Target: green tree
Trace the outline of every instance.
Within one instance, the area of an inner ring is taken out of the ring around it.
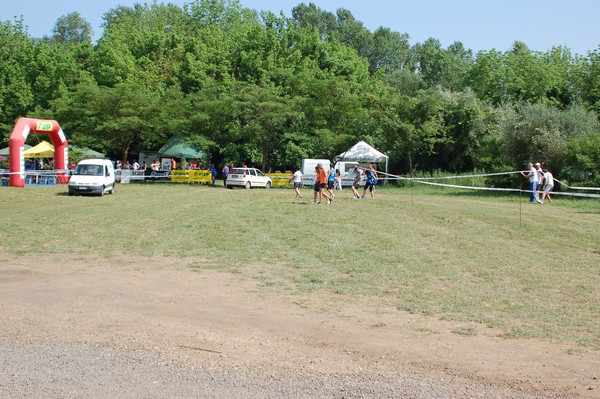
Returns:
[[[59,18],[54,27],[52,33],[52,41],[58,44],[70,44],[91,43],[93,32],[90,23],[83,18],[78,12],[72,12]]]
[[[82,81],[91,80],[91,66],[93,55],[93,46],[89,43],[72,44],[68,46],[58,45],[52,42],[40,41],[35,48],[35,61],[32,73],[32,87],[34,94],[34,99],[37,113],[50,108],[50,101],[59,98],[67,92],[75,89],[76,85]]]
[[[356,50],[359,56],[367,58],[373,53],[373,36],[368,29],[366,29],[360,21],[356,20],[350,11],[346,9],[341,8],[336,11],[337,18],[336,37],[341,43]]]
[[[185,13],[191,17],[194,27],[199,28],[216,27],[225,31],[231,31],[248,22],[252,25],[257,21],[256,12],[242,8],[238,0],[195,0],[185,5],[184,9]]]
[[[117,84],[113,88],[98,86],[94,83],[87,82],[78,85],[77,90],[54,103],[58,117],[65,122],[64,130],[70,132],[74,142],[82,146],[88,146],[103,150],[108,153],[117,153],[124,163],[127,159],[131,148],[138,143],[147,140],[152,140],[156,133],[156,126],[161,122],[154,119],[159,109],[160,104],[158,96],[154,93],[136,84],[128,83]]]
[[[372,49],[368,56],[370,68],[370,72],[374,73],[379,70],[383,69],[388,72],[405,71],[412,74],[415,68],[414,54],[408,41],[410,37],[406,34],[402,34],[392,31],[388,28],[379,27],[373,34],[373,41]]]
[[[378,121],[377,126],[383,141],[383,148],[389,152],[393,160],[392,164],[399,163],[399,167],[412,174],[415,169],[432,170],[432,166],[429,161],[430,157],[435,153],[437,145],[448,142],[443,121],[443,97],[441,92],[433,91],[423,91],[416,97],[401,96],[388,92],[379,98],[373,109],[373,118]]]
[[[587,133],[572,140],[568,145],[565,165],[560,172],[571,183],[577,183],[585,186],[596,187],[600,186],[600,132],[596,131]]]
[[[426,85],[427,88],[436,88],[441,84],[445,67],[444,63],[445,53],[438,39],[430,38],[423,43],[417,43],[415,46],[415,53],[418,71]]]
[[[521,168],[529,162],[535,160],[554,168],[562,166],[567,148],[570,141],[589,133],[598,131],[598,121],[595,115],[588,112],[580,106],[574,106],[565,110],[539,103],[537,104],[523,104],[514,109],[507,108],[499,125],[500,138],[498,143],[503,150],[505,158],[512,161],[514,167]]]
[[[578,67],[576,71],[576,84],[582,99],[587,106],[595,111],[597,115],[600,115],[600,47],[596,50],[588,52],[588,58],[581,58],[577,60]]]
[[[241,130],[246,142],[246,146],[255,147],[248,154],[258,158],[248,159],[253,163],[259,163],[264,171],[267,164],[279,163],[279,160],[273,158],[273,153],[280,147],[284,131],[293,128],[294,121],[298,116],[296,112],[289,107],[289,100],[280,94],[278,89],[274,87],[262,87],[255,85],[243,85],[239,90]]]
[[[506,70],[505,55],[498,51],[493,50],[489,51],[481,51],[477,54],[474,65],[470,68],[467,74],[467,84],[476,94],[481,99],[487,101],[494,105],[498,106],[509,102],[509,98],[506,91]]]
[[[315,28],[319,34],[322,40],[330,36],[335,32],[337,23],[336,17],[333,13],[321,10],[312,2],[307,5],[302,3],[292,9],[292,20],[299,24],[301,28],[306,28],[310,29]]]
[[[94,75],[99,85],[113,86],[117,83],[128,82],[135,82],[150,87],[161,89],[173,84],[173,78],[183,58],[182,32],[186,30],[186,24],[187,18],[182,9],[172,4],[165,5],[155,3],[143,5],[135,4],[132,8],[121,6],[114,9],[105,14],[105,28],[96,48]]]
[[[443,69],[443,76],[441,80],[441,86],[447,90],[456,91],[461,91],[466,88],[466,83],[467,75],[474,61],[472,51],[464,48],[464,45],[460,42],[453,42],[445,51]]]
[[[505,86],[506,92],[512,103],[526,102],[531,103],[543,102],[552,85],[551,78],[547,64],[538,55],[531,52],[523,42],[515,42],[511,50],[507,54],[506,59],[506,67]]]
[[[546,67],[548,70],[548,79],[549,81],[544,101],[545,102],[563,109],[581,102],[581,96],[577,91],[577,73],[578,67],[576,59],[573,57],[569,49],[563,46],[556,46],[541,56],[546,60]]]
[[[444,129],[447,133],[446,139],[436,144],[435,156],[430,163],[436,168],[453,172],[465,172],[473,170],[477,157],[490,128],[487,122],[487,115],[488,108],[479,101],[470,89],[463,92],[442,92]]]
[[[33,42],[29,37],[21,21],[9,22],[0,23],[0,128],[5,138],[9,136],[17,119],[27,115],[35,107],[35,98],[31,83],[31,78],[34,74],[35,62],[35,47]]]

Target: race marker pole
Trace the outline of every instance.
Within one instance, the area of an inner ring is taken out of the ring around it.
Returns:
[[[519,226],[522,227],[522,192],[523,192],[520,188],[519,193],[519,201],[520,215]]]

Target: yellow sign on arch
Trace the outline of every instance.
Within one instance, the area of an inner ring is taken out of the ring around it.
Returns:
[[[38,120],[36,123],[36,131],[52,131],[53,129],[53,125],[52,121],[50,121]]]

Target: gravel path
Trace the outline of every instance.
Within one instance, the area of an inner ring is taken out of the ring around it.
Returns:
[[[16,345],[0,344],[0,397],[5,398],[175,398],[393,398],[474,398],[499,399],[512,398],[519,399],[542,398],[495,386],[487,386],[469,380],[431,374],[408,375],[401,372],[385,375],[370,372],[318,374],[305,370],[265,370],[222,361],[218,356],[202,364],[184,364],[163,360],[158,352],[139,351],[131,352],[122,349],[101,347],[85,344],[70,344],[49,343],[45,344]]]

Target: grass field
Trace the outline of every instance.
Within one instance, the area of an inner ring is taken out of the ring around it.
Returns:
[[[379,188],[376,200],[353,200],[348,189],[339,194],[332,205],[312,205],[312,190],[304,189],[304,199],[295,201],[292,189],[225,190],[222,186],[154,184],[117,185],[115,194],[102,197],[71,197],[66,195],[66,187],[0,188],[1,205],[0,250],[16,255],[27,253],[90,253],[101,256],[122,255],[194,259],[192,267],[218,269],[259,281],[267,288],[284,294],[323,295],[339,298],[361,298],[388,304],[395,311],[404,311],[440,319],[480,323],[503,331],[504,337],[537,338],[600,350],[600,201],[594,199],[574,200],[557,197],[552,205],[531,205],[526,196],[485,194],[435,188]]]

